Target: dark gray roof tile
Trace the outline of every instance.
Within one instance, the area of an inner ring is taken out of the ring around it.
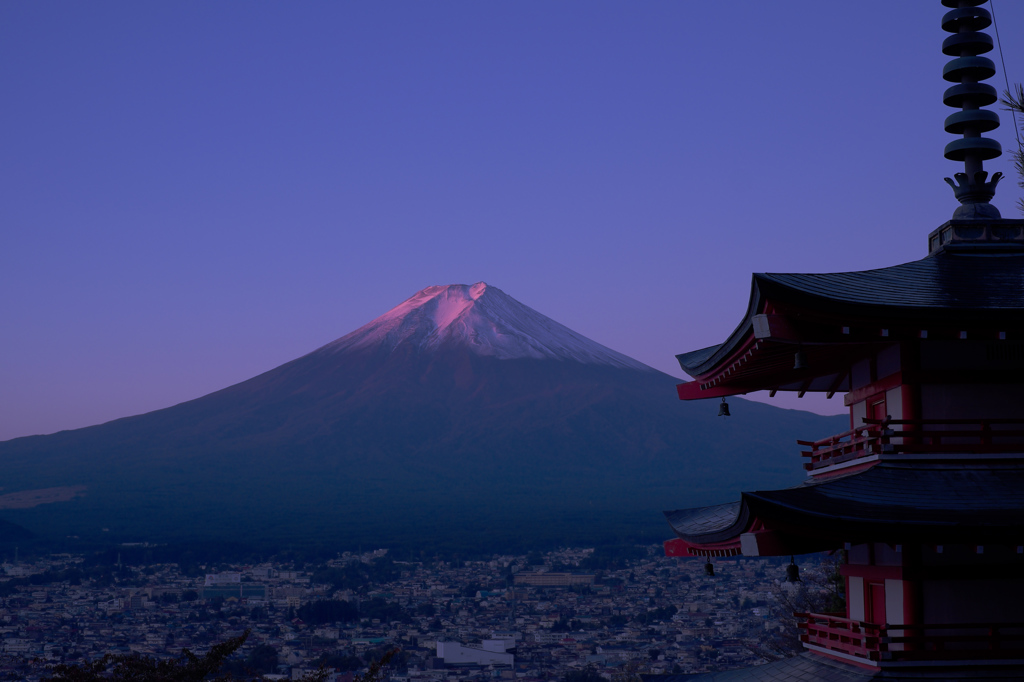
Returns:
[[[973,309],[1024,309],[1024,256],[951,254],[939,255],[886,268],[854,272],[818,274],[794,273],[766,273],[754,275],[758,284],[781,286],[791,290],[831,300],[865,305],[891,307]]]
[[[880,682],[1005,682],[1024,679],[1024,666],[1014,665],[986,669],[976,668],[953,670],[934,669],[905,671],[899,670],[869,670],[811,653],[805,653],[795,657],[759,666],[693,676],[667,675],[643,675],[644,682]]]
[[[813,479],[789,489],[743,493],[741,502],[665,513],[677,535],[691,542],[702,543],[720,542],[734,538],[746,530],[753,518],[804,528],[811,534],[824,530],[853,539],[860,531],[883,532],[880,542],[912,532],[924,539],[923,533],[942,534],[946,543],[973,538],[1019,536],[1024,530],[1024,466],[1013,464],[994,466],[989,463],[946,465],[941,464],[882,462],[869,469],[848,475],[819,481]]]
[[[886,320],[913,321],[924,329],[951,321],[1020,322],[1019,312],[1024,310],[1024,255],[943,253],[923,259],[890,267],[864,271],[816,274],[810,273],[760,273],[754,275],[748,307],[743,319],[727,340],[721,344],[677,355],[681,368],[692,376],[702,376],[727,358],[751,336],[753,316],[759,314],[766,299],[804,306],[850,317],[866,316],[876,321]]]

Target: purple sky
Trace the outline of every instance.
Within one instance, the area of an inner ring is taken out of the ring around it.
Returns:
[[[485,281],[545,314],[618,351],[679,376],[673,355],[723,341],[745,311],[752,271],[837,271],[881,267],[923,257],[927,233],[949,218],[957,204],[942,178],[960,169],[942,158],[944,117],[940,18],[945,10],[937,0],[901,0],[877,9],[859,2],[651,1],[446,2],[8,2],[0,4],[0,174],[0,439],[79,427],[168,406],[252,377],[352,331],[428,285]],[[995,7],[1011,82],[1024,79],[1024,2],[1000,0]],[[986,165],[1008,173],[995,202],[1009,218],[1020,194],[1007,156]],[[830,402],[774,400],[775,404],[840,412],[839,397]],[[992,135],[1008,150],[1015,144],[1009,115]],[[1002,72],[989,82],[1003,90]]]

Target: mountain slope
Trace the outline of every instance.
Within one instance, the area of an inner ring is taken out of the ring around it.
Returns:
[[[643,364],[592,341],[522,304],[495,287],[480,282],[471,286],[463,285],[435,286],[424,289],[376,320],[324,347],[321,351],[340,352],[365,348],[384,349],[390,352],[403,345],[429,351],[446,348],[460,348],[477,355],[506,359],[524,358],[566,360],[648,371],[654,371]]]
[[[660,509],[729,500],[740,490],[798,483],[802,474],[795,438],[817,438],[844,429],[844,420],[738,402],[730,419],[717,419],[715,405],[681,403],[674,397],[676,380],[584,337],[482,283],[427,288],[373,322],[311,353],[247,381],[170,408],[85,429],[0,443],[6,490],[85,485],[85,494],[65,502],[0,512],[0,516],[42,535],[132,539],[228,538],[256,543],[396,544],[404,543],[492,545],[595,542],[610,536],[655,540],[667,535]]]

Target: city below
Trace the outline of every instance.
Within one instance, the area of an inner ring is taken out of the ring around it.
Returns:
[[[392,681],[446,679],[572,680],[593,674],[616,679],[635,679],[638,674],[692,673],[756,665],[791,655],[799,650],[793,610],[809,592],[823,592],[826,581],[816,558],[801,568],[804,582],[788,583],[786,566],[778,560],[739,558],[715,561],[713,577],[702,562],[665,558],[657,545],[613,553],[590,549],[568,549],[527,556],[496,556],[484,561],[394,562],[383,549],[361,554],[345,553],[319,566],[280,562],[240,565],[104,565],[88,557],[65,554],[3,564],[0,576],[0,679],[42,680],[54,664],[92,661],[108,653],[168,658],[180,656],[183,648],[200,655],[215,644],[249,633],[228,665],[240,675],[262,675],[267,679],[298,679],[322,666],[333,671],[327,679],[349,681],[388,651],[398,649],[389,669]]]

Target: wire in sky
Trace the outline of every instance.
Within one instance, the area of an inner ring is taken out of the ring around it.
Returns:
[[[994,0],[990,0],[990,4],[994,30],[996,36],[998,49],[1006,86],[1007,97],[1011,96],[1010,86],[1000,39],[994,4]],[[1024,148],[1024,144],[1021,143],[1020,131],[1016,120],[1015,111],[1012,107],[1008,107],[1013,121],[1013,126],[1018,146],[1018,148]]]

